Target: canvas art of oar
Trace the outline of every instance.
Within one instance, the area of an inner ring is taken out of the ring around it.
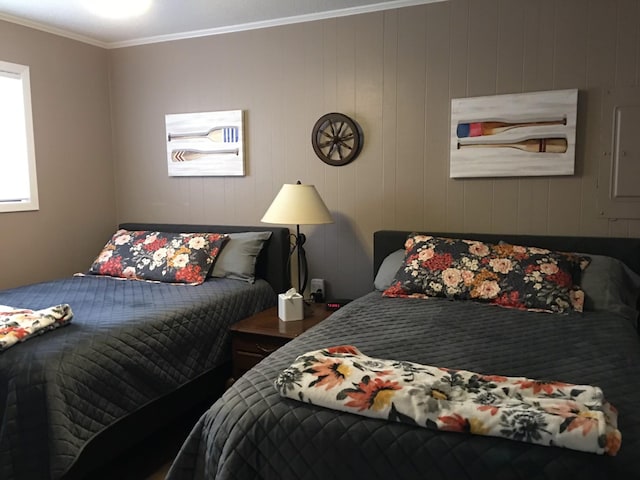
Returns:
[[[192,161],[209,157],[219,155],[229,154],[234,155],[239,155],[239,148],[234,149],[216,150],[209,151],[193,150],[173,150],[171,153],[171,158],[173,162],[179,162]]]
[[[507,148],[516,149],[528,152],[537,153],[566,153],[568,145],[566,138],[539,138],[535,139],[530,139],[518,142],[510,143],[458,143],[457,149],[476,148]]]
[[[457,137],[462,138],[495,135],[509,130],[526,127],[550,126],[555,125],[566,125],[566,118],[562,118],[562,119],[516,123],[503,122],[493,121],[479,122],[459,123],[457,127]]]
[[[212,128],[208,132],[194,133],[168,134],[168,141],[178,140],[207,139],[216,143],[233,143],[238,142],[239,138],[238,127],[234,126],[220,126]]]

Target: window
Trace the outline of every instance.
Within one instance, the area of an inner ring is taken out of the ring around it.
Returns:
[[[0,212],[8,212],[34,210],[38,210],[38,204],[37,183],[31,105],[29,67],[21,65],[0,61],[0,144],[2,148],[0,155]]]

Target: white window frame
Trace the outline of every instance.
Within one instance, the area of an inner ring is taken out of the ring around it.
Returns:
[[[3,199],[0,191],[0,213],[5,212],[11,212],[39,210],[34,140],[33,127],[31,95],[30,90],[30,72],[28,66],[0,61],[0,75],[20,79],[22,83],[24,114],[25,144],[26,158],[20,161],[25,161],[29,179],[29,193],[28,198],[22,199]],[[0,161],[0,175],[8,177],[8,163]]]

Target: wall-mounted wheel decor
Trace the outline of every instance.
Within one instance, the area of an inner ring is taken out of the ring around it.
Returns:
[[[361,150],[363,145],[363,135],[360,126],[353,120],[344,114],[338,113],[328,113],[319,118],[315,124],[312,131],[312,146],[317,156],[324,162],[333,166],[340,166],[345,165],[352,161],[357,157]]]

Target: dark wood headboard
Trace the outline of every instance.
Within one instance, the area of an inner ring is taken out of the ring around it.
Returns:
[[[201,232],[224,233],[235,233],[251,231],[271,231],[272,235],[264,248],[259,255],[256,266],[256,276],[267,280],[277,293],[283,293],[291,287],[290,273],[287,264],[290,245],[290,232],[286,227],[245,226],[215,225],[171,224],[141,223],[129,222],[120,224],[119,228],[130,230],[152,230],[168,232]]]
[[[553,250],[591,254],[605,255],[619,259],[636,272],[640,274],[640,238],[579,237],[526,235],[512,234],[489,234],[438,232],[420,232],[428,235],[444,237],[469,239],[492,243],[497,243],[502,241],[518,245],[533,246]],[[374,276],[385,257],[394,251],[403,248],[405,240],[411,231],[382,230],[374,232]]]

